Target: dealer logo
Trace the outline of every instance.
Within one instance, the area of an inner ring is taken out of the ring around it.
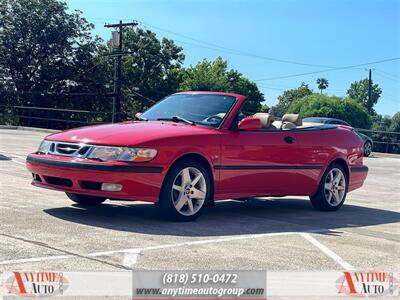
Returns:
[[[342,294],[352,296],[379,297],[388,295],[392,295],[398,287],[399,282],[392,272],[343,272],[343,276],[339,277],[336,282],[336,286],[339,294]]]
[[[68,287],[68,281],[62,272],[14,272],[9,276],[5,280],[6,293],[21,296],[29,296],[38,297],[49,296],[62,295]]]

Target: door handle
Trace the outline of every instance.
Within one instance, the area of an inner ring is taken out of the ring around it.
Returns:
[[[295,139],[294,138],[290,136],[286,136],[285,138],[284,136],[284,141],[289,144],[292,144],[293,143]]]

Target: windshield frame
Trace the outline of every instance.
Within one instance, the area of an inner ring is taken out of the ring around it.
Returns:
[[[317,123],[326,124],[327,124],[328,119],[327,119],[323,117],[305,117],[304,119],[303,117],[303,122]],[[305,120],[307,119],[314,119],[312,120]]]
[[[175,93],[167,96],[162,99],[150,107],[141,114],[141,116],[142,116],[153,107],[159,103],[163,101],[169,97],[176,95],[209,95],[216,96],[229,97],[233,98],[232,104],[231,105],[220,122],[218,126],[214,126],[196,122],[197,121],[189,120],[194,122],[194,125],[190,125],[193,126],[201,126],[214,129],[221,129],[229,115],[230,115],[237,104],[238,98],[237,96],[228,93],[206,92],[181,92],[179,93]],[[149,119],[146,121],[157,122],[174,122],[173,120],[169,121],[153,120]]]

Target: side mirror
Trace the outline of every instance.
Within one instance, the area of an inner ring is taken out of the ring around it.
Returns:
[[[238,125],[238,129],[241,130],[254,130],[261,129],[261,122],[259,118],[248,117],[243,119],[242,119]]]
[[[141,112],[137,112],[135,115],[135,119],[140,119],[140,118],[142,114]]]

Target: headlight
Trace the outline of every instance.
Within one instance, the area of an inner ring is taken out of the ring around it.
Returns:
[[[103,161],[124,161],[141,162],[145,162],[154,159],[157,154],[157,150],[153,149],[141,148],[115,147],[97,146],[99,147],[94,146],[92,150],[86,158],[97,159]]]
[[[37,153],[47,154],[50,150],[52,143],[51,141],[43,140],[40,145],[37,151]]]

